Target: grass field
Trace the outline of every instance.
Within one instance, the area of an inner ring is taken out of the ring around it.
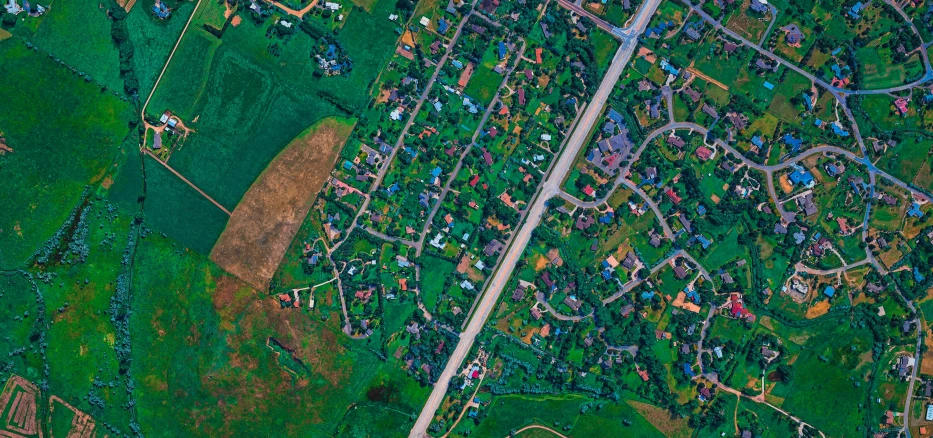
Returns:
[[[183,28],[194,8],[194,2],[184,2],[172,11],[172,16],[167,20],[159,20],[154,17],[149,7],[141,7],[147,5],[139,4],[131,10],[126,19],[130,40],[134,43],[135,53],[133,60],[133,67],[140,83],[139,94],[143,100],[148,96]]]
[[[382,362],[365,341],[352,341],[341,333],[338,314],[309,314],[302,310],[280,309],[276,300],[257,299],[257,292],[222,271],[204,256],[179,250],[170,240],[152,235],[140,244],[135,260],[134,283],[134,311],[132,321],[135,345],[132,371],[137,381],[138,419],[144,430],[159,430],[171,435],[263,435],[274,429],[284,435],[332,435],[339,430],[368,436],[381,435],[380,428],[399,431],[426,398],[429,388],[422,388],[409,377],[394,358]],[[303,365],[304,371],[290,373],[278,362],[276,352],[266,344],[271,337],[289,349]],[[370,414],[387,410],[401,415],[391,416],[352,414],[351,405]]]
[[[122,92],[123,82],[120,76],[120,57],[118,49],[111,36],[111,21],[108,16],[107,2],[102,2],[103,7],[98,7],[98,3],[88,3],[81,0],[57,0],[40,25],[33,40],[37,46],[51,53],[69,65],[89,75],[113,89]]]
[[[0,128],[7,144],[14,152],[0,156],[0,179],[6,181],[3,198],[4,207],[0,209],[0,267],[20,266],[64,223],[87,185],[100,182],[129,130],[127,123],[133,117],[130,107],[112,94],[104,93],[40,52],[29,51],[21,41],[11,39],[0,43]]]
[[[223,230],[229,218],[225,213],[154,159],[147,156],[144,161],[146,192],[145,208],[147,225],[177,240],[187,247],[204,254],[208,254]]]
[[[181,149],[173,153],[170,164],[231,211],[270,161],[293,139],[312,123],[325,117],[344,113],[318,93],[332,93],[344,108],[354,112],[369,100],[368,89],[391,52],[396,36],[393,23],[383,18],[394,9],[394,3],[386,0],[376,3],[373,14],[358,11],[352,14],[341,32],[340,39],[355,65],[349,77],[336,76],[316,79],[312,74],[314,66],[307,52],[299,49],[310,46],[310,37],[300,32],[283,46],[281,58],[268,54],[264,28],[246,20],[239,26],[228,28],[218,46],[217,38],[199,29],[189,29],[178,50],[202,61],[171,63],[147,110],[150,116],[169,109],[179,113],[196,131]],[[185,55],[175,54],[178,59],[190,59]]]
[[[664,437],[648,420],[627,404],[616,404],[606,403],[603,409],[597,410],[594,406],[604,402],[577,395],[536,396],[514,395],[495,397],[490,403],[488,416],[476,426],[458,426],[458,429],[471,430],[471,436],[508,436],[511,430],[517,430],[529,424],[541,424],[561,431],[572,436],[590,436],[594,433],[615,436]],[[581,415],[580,406],[585,403],[593,403],[594,407]],[[569,432],[562,430],[563,426],[573,424]],[[632,421],[632,426],[624,426],[622,420]],[[559,422],[559,426],[555,426],[555,422]]]
[[[182,44],[178,48],[173,59],[185,61],[173,62],[168,66],[156,92],[152,96],[146,109],[147,115],[157,116],[168,109],[186,121],[190,121],[194,118],[195,105],[205,89],[206,77],[211,68],[214,53],[221,42],[201,28],[192,28],[187,32]],[[161,68],[154,75],[148,74],[153,84]]]

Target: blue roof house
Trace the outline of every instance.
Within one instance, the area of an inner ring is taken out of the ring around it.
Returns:
[[[450,24],[443,18],[440,18],[438,24],[438,32],[442,34],[446,33],[446,32],[449,28]]]
[[[624,120],[622,115],[612,108],[610,108],[607,114],[607,118],[616,123],[616,125],[624,125]]]
[[[860,18],[860,14],[864,7],[863,3],[862,2],[858,2],[849,10],[848,14],[852,19],[859,20]]]
[[[763,140],[761,137],[756,135],[752,137],[751,142],[755,146],[760,148],[764,146]]]
[[[690,364],[688,363],[684,363],[683,367],[684,369],[684,373],[686,376],[691,378],[695,377],[695,375]]]
[[[712,242],[702,235],[697,235],[696,237],[697,239],[700,243],[703,249],[707,249],[711,244]]]
[[[799,184],[811,188],[815,185],[815,181],[812,175],[806,170],[802,168],[798,167],[789,176],[790,181],[794,184]]]
[[[791,146],[793,153],[799,150],[802,144],[803,140],[795,138],[790,134],[786,134],[782,139],[785,144]]]
[[[907,214],[913,217],[918,218],[922,218],[924,214],[920,209],[920,205],[919,204],[915,202],[916,203],[912,203],[911,207],[908,211]]]
[[[501,60],[505,59],[507,52],[507,50],[504,42],[500,41],[498,45],[498,56],[500,60]]]
[[[644,292],[641,294],[641,298],[644,299],[649,300],[655,297],[655,292],[653,291],[647,291],[649,292]]]
[[[436,178],[440,176],[442,172],[442,170],[439,166],[432,170],[431,175]]]
[[[921,274],[918,268],[914,266],[913,270],[913,274],[916,282],[922,282],[925,280],[925,276]]]
[[[823,292],[826,296],[831,297],[833,297],[835,292],[835,288],[832,286],[827,286],[824,290]]]

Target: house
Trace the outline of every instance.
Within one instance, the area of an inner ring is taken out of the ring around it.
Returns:
[[[804,39],[804,35],[796,24],[790,24],[781,28],[781,30],[785,32],[785,40],[788,45],[794,47],[800,47],[801,43]]]
[[[775,224],[774,231],[775,234],[786,235],[788,231],[786,227],[781,223],[779,222]]]
[[[700,243],[702,248],[704,249],[708,249],[712,242],[704,236],[701,234],[699,234],[695,236],[696,240]]]
[[[902,116],[906,116],[908,112],[908,102],[906,99],[902,98],[897,98],[899,99],[895,100],[894,105],[897,110]]]
[[[831,298],[833,297],[835,293],[835,289],[833,286],[829,285],[824,289],[823,294]]]
[[[714,152],[710,149],[704,146],[699,146],[695,152],[696,154],[701,160],[706,161],[710,159],[713,153]]]
[[[712,118],[717,119],[719,118],[718,112],[714,108],[707,104],[704,104],[701,110]]]
[[[687,274],[686,270],[683,266],[679,265],[673,268],[673,270],[677,278],[682,280],[682,279],[686,278]]]
[[[540,310],[536,307],[533,307],[530,312],[531,316],[536,320],[540,320],[542,318],[542,314]]]
[[[805,216],[810,216],[817,213],[817,208],[814,201],[812,193],[808,193],[804,195],[797,198],[796,201],[799,209],[803,212]]]
[[[595,219],[591,216],[587,214],[581,214],[576,220],[575,224],[575,228],[582,231],[588,228],[595,223]]]
[[[864,7],[863,3],[859,1],[856,4],[851,7],[847,14],[853,19],[855,20],[859,20],[860,18],[860,14]]]
[[[564,304],[571,308],[574,312],[578,312],[582,305],[582,301],[578,300],[576,297],[571,295],[566,297],[563,301]]]
[[[507,54],[507,49],[505,44],[504,41],[499,41],[498,46],[498,54],[499,60],[504,60]]]
[[[722,279],[723,284],[733,284],[734,282],[733,278],[731,276],[728,272],[724,272],[720,274],[721,281]]]
[[[808,188],[812,188],[815,184],[815,180],[810,172],[803,168],[798,166],[789,176],[789,180],[794,184],[802,185]]]
[[[695,27],[691,26],[686,29],[685,33],[687,37],[694,41],[700,40],[702,37]]]
[[[520,301],[524,298],[526,290],[523,286],[519,285],[514,291],[512,296],[512,300],[516,302]]]
[[[847,137],[851,134],[843,128],[838,121],[831,124],[832,131],[837,135],[841,137]]]
[[[484,254],[491,257],[501,252],[504,248],[504,244],[497,240],[498,239],[494,239],[488,243],[484,249]]]
[[[770,9],[766,5],[759,0],[752,0],[751,5],[750,3],[749,9],[754,12],[761,14],[767,13]]]
[[[679,214],[678,219],[688,234],[692,232],[692,225],[690,221],[688,220],[684,214]]]
[[[713,349],[713,350],[717,358],[722,358],[723,356],[723,351],[721,346],[718,346]]]
[[[730,123],[733,127],[742,132],[747,126],[748,122],[748,118],[743,114],[733,113],[729,113],[726,118]]]
[[[701,99],[702,95],[697,91],[688,86],[683,89],[684,93],[691,99],[693,103],[696,103]]]
[[[542,64],[543,60],[542,61],[543,48],[539,47],[535,49],[535,59],[536,64]]]
[[[921,218],[925,215],[924,214],[920,209],[920,205],[918,203],[914,202],[915,203],[912,203],[910,208],[907,213],[909,216],[917,218]]]
[[[655,248],[657,248],[661,245],[661,241],[657,233],[652,232],[652,233],[649,240],[649,244]]]
[[[811,96],[810,93],[806,91],[802,93],[802,97],[804,101],[805,107],[807,111],[812,111],[813,109],[813,101]]]
[[[727,41],[726,41],[723,46],[724,51],[728,53],[733,53],[738,47],[737,45],[731,42]]]
[[[686,144],[684,140],[674,135],[669,136],[665,139],[667,143],[678,148],[682,148]]]

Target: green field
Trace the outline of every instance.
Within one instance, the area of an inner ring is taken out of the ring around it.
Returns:
[[[154,84],[192,11],[195,3],[189,2],[183,2],[175,9],[168,20],[159,20],[154,17],[148,5],[139,3],[130,12],[127,16],[127,28],[131,40],[134,44],[135,52],[133,59],[133,67],[140,83],[140,94],[142,100],[148,96]]]
[[[111,36],[111,21],[108,15],[109,2],[102,2],[103,7],[98,7],[98,3],[88,3],[81,0],[56,0],[36,32],[33,42],[42,49],[47,51],[67,64],[103,83],[108,87],[119,92],[123,92],[123,82],[120,76],[120,57],[118,49]]]
[[[296,136],[319,119],[333,115],[341,115],[361,109],[368,99],[368,89],[390,53],[397,35],[392,30],[393,23],[383,18],[393,10],[394,2],[382,1],[377,4],[373,14],[358,11],[350,15],[339,37],[355,65],[348,77],[337,76],[318,78],[312,74],[316,64],[303,49],[310,48],[311,38],[299,31],[283,46],[281,58],[268,53],[264,26],[258,26],[246,18],[240,26],[227,28],[222,41],[200,29],[189,29],[175,56],[179,59],[194,59],[198,62],[172,62],[147,109],[147,114],[154,116],[167,109],[177,112],[195,131],[183,147],[172,155],[171,163],[173,167],[231,211],[249,187],[275,155]],[[340,110],[331,99],[339,100]]]
[[[99,87],[82,79],[40,52],[29,51],[21,41],[10,39],[0,44],[0,129],[13,152],[0,156],[0,178],[6,182],[4,189],[4,206],[0,211],[0,266],[6,268],[23,265],[34,252],[63,225],[87,185],[100,182],[129,131],[128,122],[133,116],[130,106],[112,94],[102,93]]]
[[[145,207],[147,223],[157,230],[169,235],[190,248],[203,254],[208,254],[227,223],[229,216],[151,157],[146,157],[144,164],[146,191]]]
[[[591,436],[595,433],[611,436],[659,437],[663,436],[653,425],[629,405],[608,403],[578,395],[529,396],[521,395],[508,395],[493,398],[488,408],[488,416],[477,425],[472,425],[472,420],[464,419],[465,424],[458,425],[458,430],[471,430],[470,436],[504,437],[509,435],[510,431],[519,429],[530,424],[541,424],[575,436]],[[593,407],[584,414],[580,414],[580,406],[585,403],[592,403]],[[574,425],[568,433],[562,427],[567,425]],[[632,421],[632,426],[625,426],[621,420]],[[596,409],[596,404],[605,403],[604,409]]]
[[[172,241],[153,235],[141,242],[134,263],[132,321],[134,347],[132,371],[137,381],[138,419],[144,430],[159,430],[169,435],[262,435],[273,429],[284,435],[331,435],[338,431],[369,436],[380,435],[382,430],[401,430],[410,426],[409,416],[415,414],[429,391],[410,379],[393,357],[383,362],[365,341],[352,341],[339,330],[340,319],[337,314],[312,315],[303,310],[280,309],[276,300],[257,300],[257,292],[225,274],[203,256],[179,250]],[[291,349],[304,366],[295,371],[285,369],[267,343],[271,337]],[[372,415],[377,412],[392,412],[387,415]],[[291,415],[300,411],[306,415]]]

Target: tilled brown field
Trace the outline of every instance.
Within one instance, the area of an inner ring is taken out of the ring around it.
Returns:
[[[292,141],[270,164],[249,189],[234,210],[226,227],[210,253],[210,259],[227,271],[259,290],[266,291],[269,282],[293,238],[330,173],[341,148],[352,130],[352,125],[343,120],[328,118],[315,125]]]

